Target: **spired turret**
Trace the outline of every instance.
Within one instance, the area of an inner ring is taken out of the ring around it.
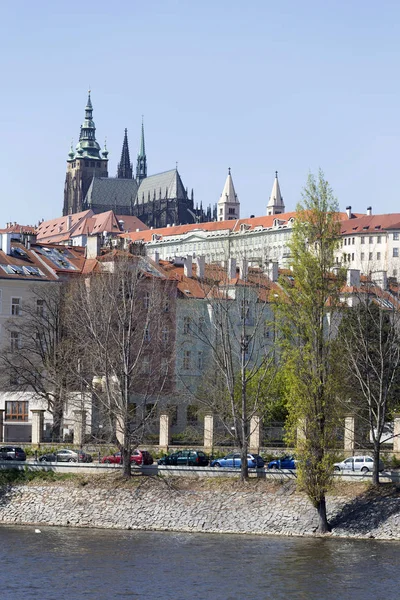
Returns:
[[[218,221],[231,220],[235,220],[240,218],[240,203],[236,194],[231,174],[231,170],[229,167],[228,171],[228,175],[220,198],[218,202],[218,208],[217,206],[218,214]]]
[[[268,216],[277,214],[281,214],[285,212],[285,207],[281,193],[278,178],[278,173],[276,170],[275,177],[271,193],[267,207],[267,214]]]
[[[117,170],[117,177],[121,179],[132,179],[133,171],[133,167],[130,161],[129,147],[128,142],[127,129],[125,128],[124,138],[123,143],[121,155],[121,159],[118,165]]]
[[[136,178],[139,186],[143,179],[147,178],[147,162],[145,150],[144,128],[143,119],[142,120],[141,135],[140,150],[137,159],[136,174]]]

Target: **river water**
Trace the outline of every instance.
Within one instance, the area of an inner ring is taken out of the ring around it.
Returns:
[[[1,526],[0,530],[2,553],[0,573],[0,600],[103,600],[126,599],[155,600],[287,600],[369,600],[394,599],[400,597],[400,543],[369,540],[351,540],[194,534],[58,528],[40,527],[41,533],[35,533],[35,527],[11,527]]]

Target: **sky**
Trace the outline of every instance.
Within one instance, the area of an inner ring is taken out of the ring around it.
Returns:
[[[2,83],[0,97],[0,227],[11,221],[29,225],[61,215],[67,154],[72,140],[76,145],[90,85],[98,142],[109,147],[109,176],[115,176],[126,126],[128,130],[131,159],[135,166],[142,118],[144,114],[148,175],[178,167],[185,187],[194,188],[195,200],[205,206],[218,201],[230,166],[243,217],[265,214],[276,169],[287,210],[294,210],[310,172],[324,171],[342,210],[350,204],[354,212],[363,212],[371,205],[374,213],[400,212],[399,196],[400,146],[400,5],[399,1],[343,0],[288,0],[284,2],[265,0],[127,0],[65,3],[47,0],[3,2],[0,23],[0,70]]]

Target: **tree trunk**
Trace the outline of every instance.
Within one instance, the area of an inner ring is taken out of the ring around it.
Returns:
[[[63,436],[62,429],[64,409],[64,402],[62,392],[59,396],[54,403],[52,410],[53,420],[52,437],[52,441],[59,443],[63,442]]]
[[[325,495],[323,495],[318,502],[316,507],[318,512],[319,522],[317,530],[317,533],[321,533],[323,534],[331,531],[331,527],[328,522],[327,518],[326,509],[326,502]]]
[[[380,451],[380,444],[377,440],[376,442],[375,440],[373,453],[374,463],[372,475],[372,483],[375,487],[380,485],[379,473]]]
[[[124,447],[121,451],[121,456],[123,460],[123,477],[128,478],[132,477],[131,476],[131,463],[130,459],[131,455],[130,448],[128,448]]]
[[[248,478],[248,470],[247,449],[248,451],[247,444],[247,440],[245,440],[242,446],[241,451],[241,474],[240,478],[242,482],[246,481]]]

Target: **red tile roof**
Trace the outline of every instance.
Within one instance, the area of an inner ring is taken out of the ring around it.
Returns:
[[[392,213],[394,214],[370,215],[364,215],[357,218],[345,220],[341,222],[341,231],[342,235],[350,235],[356,233],[366,233],[366,234],[388,229],[400,229],[400,213]]]

